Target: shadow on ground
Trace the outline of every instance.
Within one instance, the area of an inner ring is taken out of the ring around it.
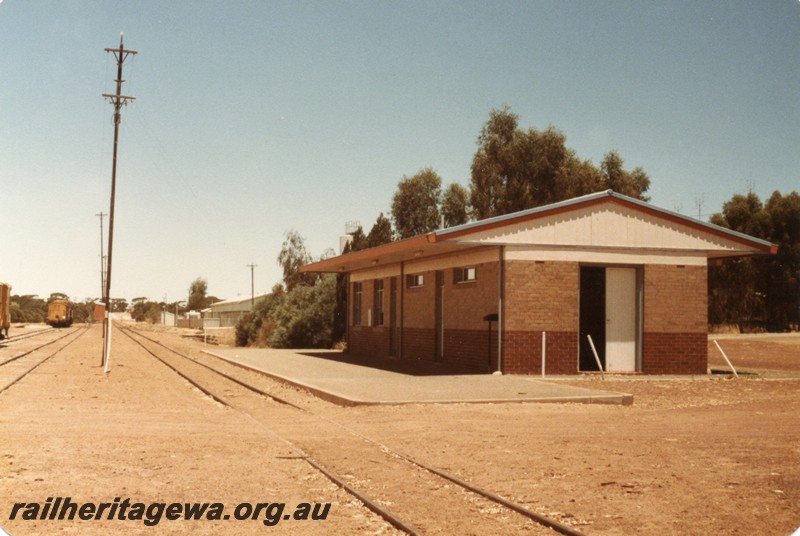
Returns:
[[[478,371],[474,369],[447,363],[438,363],[429,361],[404,359],[372,358],[359,357],[333,350],[321,351],[302,351],[298,353],[305,356],[372,368],[412,376],[436,376],[459,375],[472,375],[489,374],[485,371]]]

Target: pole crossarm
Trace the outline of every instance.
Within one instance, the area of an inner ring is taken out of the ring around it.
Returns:
[[[136,100],[136,97],[130,96],[110,94],[102,94],[103,97],[107,98],[113,102],[111,103],[117,104],[126,105],[128,101]]]
[[[117,63],[121,66],[124,62],[130,55],[134,55],[138,53],[138,51],[125,49],[123,47],[123,35],[121,34],[120,44],[120,48],[105,48],[104,51],[113,53]],[[121,84],[125,80],[118,79],[116,83]]]
[[[121,44],[121,46],[119,49],[115,48],[107,48],[103,49],[107,52],[111,52],[114,53],[116,59],[119,61],[120,56],[118,55],[123,53],[122,60],[123,61],[126,59],[128,55],[133,54],[137,54],[139,51],[123,49]]]

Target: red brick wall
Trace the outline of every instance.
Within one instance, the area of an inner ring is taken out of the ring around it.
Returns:
[[[426,271],[424,272],[410,272],[406,273],[421,273],[424,279],[422,287],[409,288],[405,279],[397,283],[404,288],[398,290],[398,302],[402,299],[404,303],[401,307],[402,314],[398,314],[398,323],[401,329],[401,359],[435,361],[435,271]]]
[[[498,276],[496,263],[469,264],[476,267],[476,278],[474,282],[454,283],[453,268],[443,269],[444,275],[444,349],[443,362],[461,365],[478,370],[485,370],[488,357],[486,346],[488,323],[482,319],[486,314],[497,313]],[[416,288],[404,288],[402,351],[405,359],[435,360],[436,352],[435,314],[436,298],[436,270],[417,272],[410,270],[406,273],[421,273],[424,278],[424,286]],[[493,355],[496,360],[496,337],[495,333]],[[497,324],[493,322],[493,330],[497,330]]]
[[[643,339],[643,373],[650,374],[707,374],[707,335],[702,333],[667,333],[645,332]]]
[[[644,332],[679,333],[707,333],[707,266],[695,266],[645,265],[644,270]]]
[[[361,282],[362,288],[362,302],[361,325],[353,325],[354,300],[353,299],[355,283],[350,284],[350,295],[348,299],[349,315],[349,328],[348,351],[356,355],[368,357],[378,357],[382,358],[391,356],[391,332],[390,328],[391,314],[391,277],[383,278],[384,286],[383,308],[384,312],[384,324],[380,326],[376,325],[378,317],[375,300],[374,284],[375,280],[366,280]],[[397,321],[399,326],[399,310],[400,292],[398,288],[396,310],[397,308]],[[372,324],[370,326],[370,309]]]
[[[453,269],[445,270],[444,307],[445,317],[444,324],[446,329],[487,331],[487,322],[483,320],[485,315],[498,313],[498,292],[499,288],[497,262],[472,265],[476,268],[476,280],[471,282],[455,283]],[[496,323],[492,326],[496,328]]]
[[[503,345],[504,357],[503,372],[510,374],[524,374],[541,375],[542,343],[542,333],[529,331],[521,332],[513,332],[504,332]],[[578,349],[577,344],[577,332],[555,332],[547,332],[546,339],[545,360],[546,374],[577,374]]]
[[[503,372],[514,374],[541,374],[541,333],[547,331],[546,374],[577,374],[577,337],[580,272],[579,264],[575,262],[559,262],[507,261],[504,275],[505,285],[503,357]]]
[[[497,324],[493,321],[491,336],[488,330],[488,323],[485,330],[468,330],[446,329],[444,336],[444,362],[456,364],[467,367],[473,370],[487,372],[496,370],[498,342],[497,337]],[[490,365],[490,351],[491,353],[491,368]]]
[[[504,307],[503,370],[506,374],[541,374],[541,332],[547,331],[547,374],[575,374],[578,370],[579,262],[558,262],[508,261],[504,270],[505,292]],[[644,285],[644,303],[642,359],[643,372],[651,374],[703,374],[707,366],[707,303],[705,266],[646,265],[643,269]],[[485,314],[497,312],[497,265],[493,263],[477,264],[477,281],[469,283],[454,284],[452,268],[445,270],[444,308],[445,312],[444,362],[467,366],[477,370],[486,370],[489,359],[487,344],[487,322],[482,319]],[[406,288],[406,281],[398,279],[397,323],[402,327],[402,358],[433,361],[436,355],[435,316],[436,271],[426,271],[422,288]],[[373,280],[362,281],[362,326],[353,326],[351,317],[349,349],[355,354],[385,357],[390,353],[390,277],[384,283],[385,326],[367,326],[369,309],[373,307]],[[492,371],[497,367],[497,323],[492,323]],[[401,297],[405,300],[401,317]]]
[[[404,286],[403,292],[405,301],[404,312],[404,326],[414,328],[432,328],[435,324],[435,271],[415,272],[416,273],[422,273],[424,278],[424,286],[409,288],[405,280],[399,283]]]
[[[546,331],[576,331],[578,322],[580,270],[578,262],[557,262],[507,261],[504,276],[505,285],[504,322],[504,330],[537,332]]]
[[[644,320],[642,372],[649,374],[705,374],[707,370],[707,271],[706,266],[645,265],[644,270]]]
[[[348,351],[355,355],[368,357],[384,358],[390,356],[390,329],[385,327],[350,326],[350,339],[348,345]]]
[[[433,327],[429,328],[412,328],[406,327],[403,331],[402,359],[435,361],[435,330]]]

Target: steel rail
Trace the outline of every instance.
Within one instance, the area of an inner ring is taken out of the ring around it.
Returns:
[[[242,381],[232,376],[183,354],[171,348],[156,340],[146,336],[139,332],[128,328],[119,328],[122,329],[127,329],[134,332],[139,336],[176,354],[226,378],[231,381],[264,397],[270,398],[279,403],[290,406],[301,411],[308,411],[303,408],[287,400]]]
[[[329,418],[315,414],[290,402],[280,399],[274,395],[234,378],[227,374],[187,356],[153,339],[138,332],[136,334],[182,357],[206,368],[240,385],[274,400],[300,410],[316,418],[338,427],[368,442],[377,446],[388,453],[393,454],[422,469],[447,480],[469,491],[516,512],[541,525],[568,536],[584,536],[582,532],[548,517],[537,513],[520,504],[504,498],[494,493],[476,486],[440,469],[425,464],[409,455],[391,448],[386,445]]]
[[[89,330],[86,328],[73,339],[69,341],[63,346],[37,363],[32,367],[20,374],[0,388],[0,394],[1,394],[17,383],[23,378],[32,372],[44,363],[72,344]],[[75,330],[66,335],[59,337],[56,341],[62,339],[71,334],[73,334],[79,330]],[[51,343],[49,343],[36,348],[39,349]],[[36,350],[33,350],[25,354],[26,356]],[[22,356],[18,356],[15,360]],[[9,363],[7,361],[2,364]]]
[[[0,367],[15,361],[32,353],[44,347],[54,343],[76,332],[82,328],[76,328],[68,332],[63,335],[34,348],[17,356],[12,357],[4,361],[0,362]],[[51,330],[45,330],[48,332]]]
[[[227,407],[232,408],[231,404],[215,395],[209,390],[180,371],[175,367],[156,355],[156,354],[146,347],[139,341],[138,341],[124,329],[117,328],[123,333],[140,346],[148,353],[186,381],[217,402]]]
[[[40,329],[33,332],[15,335],[10,336],[0,340],[0,347],[5,347],[12,343],[15,343],[35,336],[53,331],[54,328],[49,327],[44,329]]]
[[[298,454],[299,458],[303,460],[330,480],[360,501],[367,508],[396,528],[414,536],[422,534],[417,529],[351,486],[341,478],[315,460],[298,446],[275,431],[248,413],[234,406],[198,383],[158,356],[144,345],[141,341],[136,340],[131,334],[135,330],[117,327],[120,331],[141,347],[148,353],[181,377],[210,397],[221,404],[244,415],[254,422],[268,431]],[[155,343],[174,353],[223,376],[232,381],[257,393],[274,399],[275,397],[253,386],[249,386],[195,360],[187,357],[172,349],[137,332],[136,335]],[[293,404],[287,404],[296,409],[305,410]]]

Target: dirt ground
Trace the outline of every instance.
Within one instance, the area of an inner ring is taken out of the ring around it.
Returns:
[[[791,534],[800,524],[800,335],[782,337],[729,337],[717,339],[736,367],[782,371],[778,378],[713,376],[702,380],[616,377],[562,380],[581,386],[633,393],[633,406],[562,404],[455,404],[341,408],[288,388],[280,388],[315,414],[332,419],[378,441],[589,534]],[[299,462],[292,450],[253,421],[214,402],[119,336],[113,341],[112,372],[105,376],[98,366],[101,339],[97,325],[68,348],[0,396],[0,526],[11,534],[262,534],[390,534],[396,531],[306,464]],[[143,502],[217,501],[230,506],[245,502],[331,502],[331,513],[325,521],[286,521],[270,528],[257,521],[163,521],[153,528],[136,521],[42,521],[8,520],[13,503],[40,501],[61,496],[77,501],[111,502],[117,496]],[[303,446],[321,460],[342,447],[321,437],[307,437]],[[202,344],[162,332],[162,341],[191,350]],[[710,366],[725,366],[714,345],[709,343]],[[438,508],[423,489],[418,500],[425,508]],[[0,349],[0,360],[14,354],[10,348]],[[485,527],[475,526],[472,534],[490,533]]]

